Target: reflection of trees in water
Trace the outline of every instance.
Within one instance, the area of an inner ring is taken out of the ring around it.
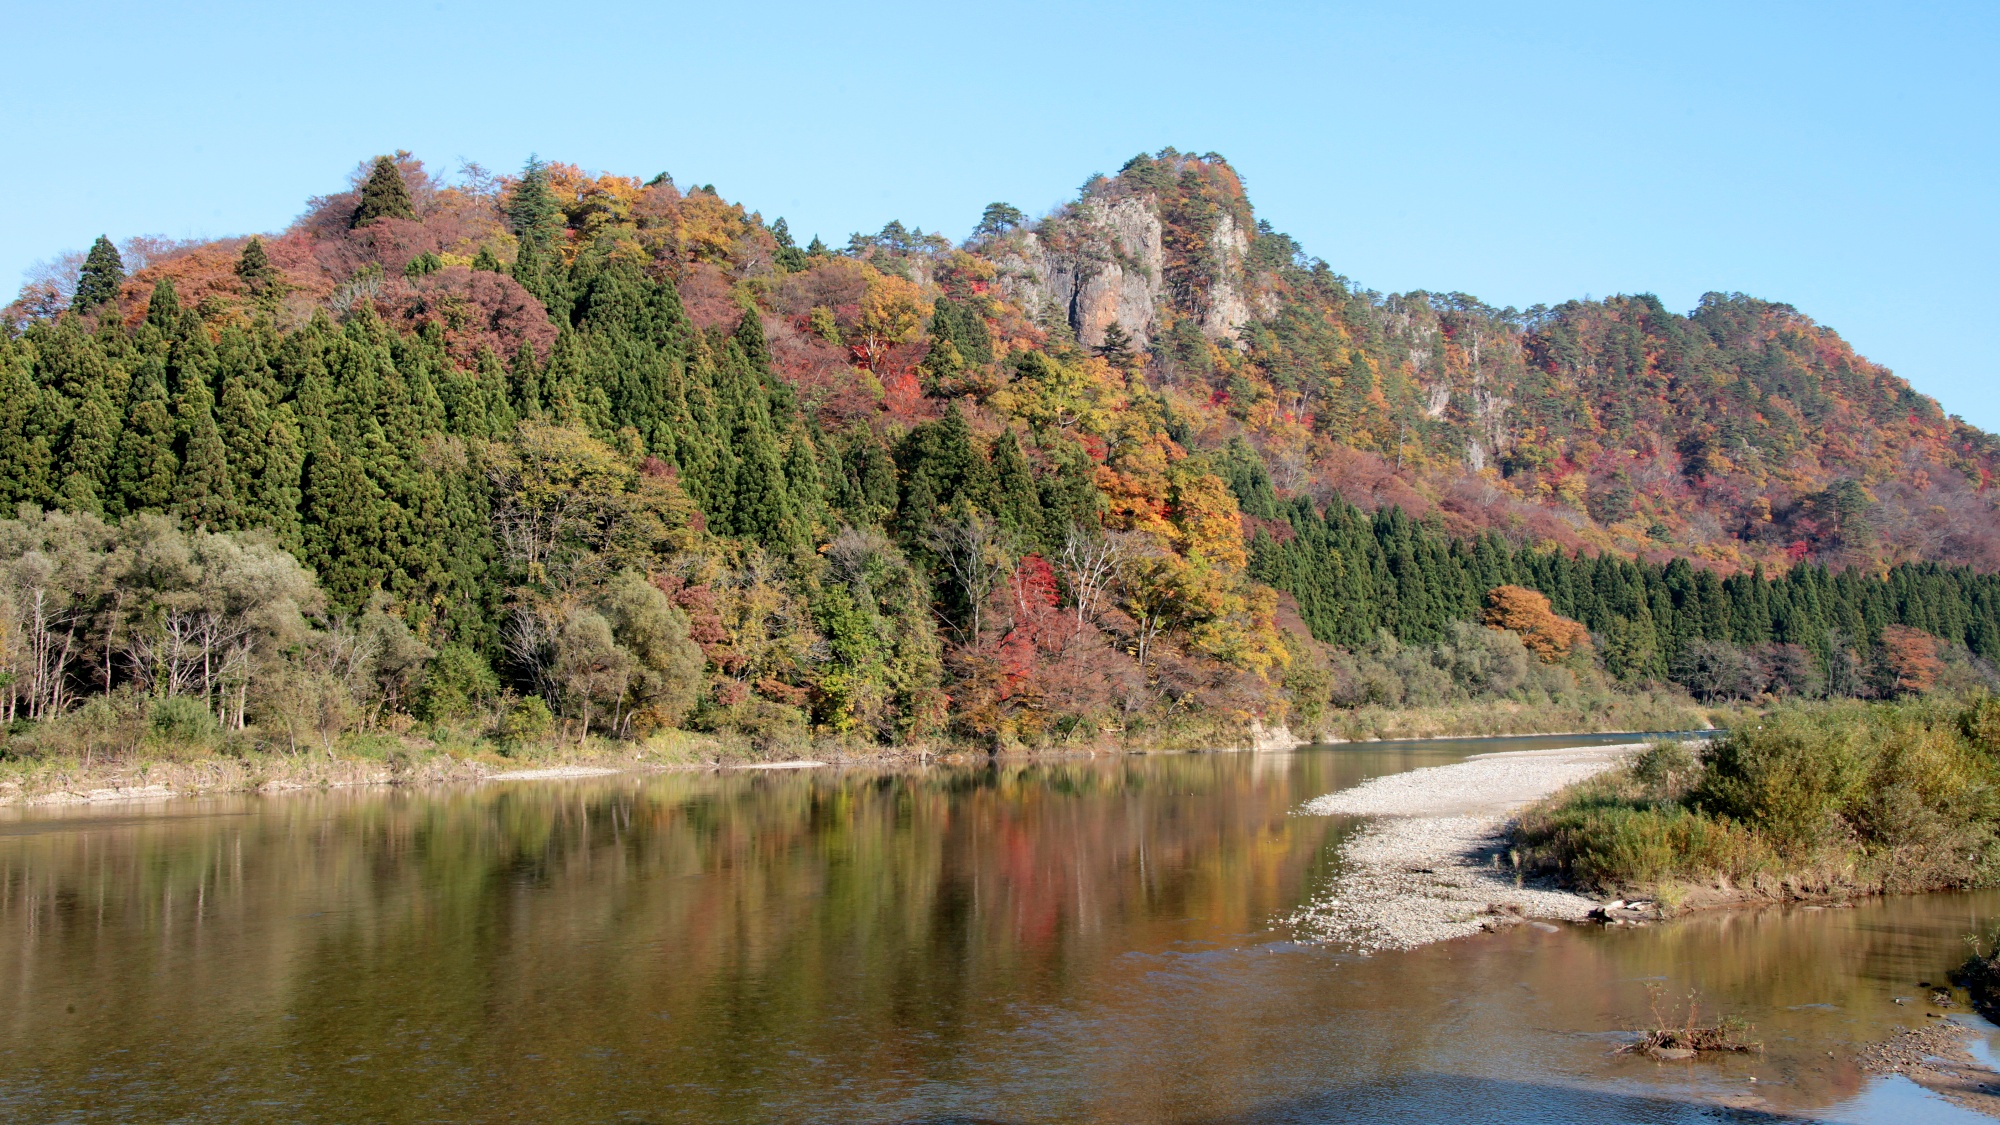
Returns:
[[[0,855],[0,954],[41,981],[83,982],[102,1000],[156,1012],[195,1041],[230,1044],[251,1085],[277,1096],[301,1067],[355,1099],[354,1112],[427,1096],[437,1076],[400,1063],[378,1067],[366,1093],[314,1062],[381,1053],[414,1035],[454,1064],[486,1068],[511,1057],[600,1047],[671,1062],[683,1080],[728,1086],[795,1049],[867,1069],[943,1052],[970,1027],[1004,1019],[1010,1005],[1064,1002],[1090,991],[1126,950],[1253,931],[1296,899],[1327,822],[1286,815],[1303,795],[1290,772],[1249,755],[1206,755],[892,773],[672,774],[579,784],[512,785],[443,792],[348,793],[206,804],[216,815],[101,817],[102,827],[17,836]],[[32,1001],[18,1011],[15,1032],[52,1073],[83,1073],[116,1041],[158,1049],[132,1028],[112,1032],[42,1019]]]
[[[1704,1013],[1748,1015],[1772,1052],[1754,1065],[1793,1076],[1782,1097],[1821,1106],[1852,1092],[1859,1077],[1824,1059],[1828,1030],[1924,1020],[1915,1007],[1877,1014],[1885,984],[1940,979],[1998,899],[1989,895],[1890,901],[1812,914],[1713,914],[1641,930],[1503,934],[1377,958],[1262,957],[1210,976],[1202,941],[1234,949],[1336,873],[1329,845],[1351,822],[1288,815],[1302,800],[1377,773],[1447,760],[1388,747],[1295,755],[1175,755],[904,772],[677,774],[427,792],[366,792],[188,803],[160,816],[92,809],[85,830],[26,832],[0,842],[0,955],[17,982],[0,1043],[50,1114],[144,1071],[139,1117],[199,1116],[268,1101],[334,1120],[414,1117],[771,1120],[773,1104],[888,1104],[924,1082],[987,1083],[1046,1073],[1048,1088],[1185,1116],[1190,1088],[1212,1105],[1246,1105],[1254,1081],[1358,1082],[1450,1065],[1450,1052],[1567,1051],[1556,1068],[1624,1067],[1593,1034],[1636,1028],[1646,1017],[1645,981],[1702,990]]]

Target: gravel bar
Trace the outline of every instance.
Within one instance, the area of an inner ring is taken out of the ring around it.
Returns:
[[[1518,882],[1506,856],[1509,830],[1518,809],[1610,767],[1643,743],[1480,755],[1459,763],[1380,777],[1306,802],[1298,814],[1381,817],[1341,846],[1342,871],[1331,886],[1284,921],[1305,939],[1346,943],[1364,952],[1403,949],[1519,924],[1555,930],[1545,919],[1580,921],[1598,904],[1593,900],[1558,888]]]

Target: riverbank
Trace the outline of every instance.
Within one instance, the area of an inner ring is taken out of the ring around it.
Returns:
[[[823,747],[811,758],[768,756],[747,745],[674,732],[669,736],[629,743],[594,740],[506,756],[480,746],[442,748],[419,740],[379,738],[345,746],[337,753],[311,751],[295,755],[257,751],[150,756],[86,766],[73,761],[16,760],[0,762],[0,805],[64,805],[242,793],[270,793],[380,785],[419,785],[589,777],[620,773],[743,768],[796,768],[840,764],[906,764],[935,758],[929,750],[861,753]]]
[[[290,752],[247,731],[180,741],[151,729],[133,732],[134,747],[119,753],[51,751],[30,731],[0,740],[0,805],[158,799],[166,796],[278,791],[363,785],[454,783],[522,776],[527,771],[591,769],[613,771],[726,768],[811,762],[835,765],[899,766],[1031,757],[1231,750],[1287,750],[1319,742],[1363,742],[1384,739],[1682,729],[1706,726],[1714,715],[1685,702],[1635,701],[1551,712],[1511,701],[1399,711],[1369,707],[1307,725],[1201,722],[1140,730],[1106,729],[1042,746],[943,741],[891,746],[825,739],[771,744],[736,735],[665,731],[639,742],[598,738],[502,744],[483,737],[423,737],[417,732],[355,731],[324,745]]]
[[[1796,704],[1782,707],[1699,750],[1675,743],[1658,743],[1623,766],[1574,784],[1523,812],[1513,841],[1529,869],[1581,891],[1658,899],[1668,910],[1752,901],[1837,901],[1861,895],[1964,889],[1999,884],[2000,880],[2000,700],[1975,699],[1926,698],[1887,704]]]
[[[1299,814],[1381,817],[1342,845],[1338,854],[1344,869],[1334,885],[1284,920],[1304,937],[1347,943],[1365,952],[1410,948],[1487,930],[1524,924],[1553,928],[1548,920],[1582,921],[1598,906],[1595,900],[1543,881],[1522,879],[1510,853],[1514,816],[1523,808],[1573,784],[1615,768],[1644,745],[1634,744],[1501,753],[1379,778],[1306,802]]]
[[[1354,742],[1432,738],[1696,730],[1729,725],[1739,713],[1702,707],[1682,693],[1658,691],[1638,691],[1562,705],[1548,700],[1529,702],[1505,699],[1424,707],[1391,707],[1372,704],[1319,716],[1316,721],[1293,723],[1293,730],[1313,742]]]

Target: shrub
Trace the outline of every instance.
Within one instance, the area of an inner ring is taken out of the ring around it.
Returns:
[[[548,705],[539,695],[529,695],[517,701],[502,718],[498,733],[503,740],[510,743],[527,742],[546,737],[553,727],[554,717]]]
[[[1696,759],[1682,743],[1655,743],[1625,768],[1572,787],[1522,814],[1516,836],[1532,862],[1592,887],[1638,887],[1715,879],[1774,878],[1780,886],[1898,892],[1989,884],[2000,880],[2000,766],[1988,740],[2000,722],[2000,709],[1982,698],[1962,708],[1936,699],[1890,704],[1790,705],[1715,742]]]
[[[1705,755],[1706,773],[1691,802],[1707,814],[1747,821],[1781,851],[1798,857],[1840,834],[1843,814],[1850,813],[1863,796],[1872,764],[1860,708],[1848,706],[1822,710],[1790,709],[1775,712],[1767,721],[1716,740]]]
[[[180,744],[204,744],[220,733],[219,726],[209,708],[201,701],[189,696],[174,696],[156,702],[151,709],[150,720],[153,733],[163,739]]]
[[[432,723],[447,723],[464,719],[489,704],[499,693],[500,683],[485,657],[467,646],[452,644],[443,647],[429,664],[414,699],[416,716]]]

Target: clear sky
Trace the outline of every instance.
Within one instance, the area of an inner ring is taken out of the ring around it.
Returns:
[[[1365,287],[1464,291],[1499,306],[1650,290],[1683,311],[1712,289],[1791,302],[1977,425],[2000,431],[2000,112],[2000,4],[1703,4],[947,4],[517,4],[430,0],[319,5],[5,2],[0,126],[0,283],[97,235],[213,236],[282,229],[310,195],[337,190],[360,158],[405,147],[443,171],[465,159],[512,171],[532,152],[596,169],[703,184],[831,243],[894,218],[963,238],[990,200],[1042,212],[1141,150],[1218,151],[1242,173],[1259,214]]]

